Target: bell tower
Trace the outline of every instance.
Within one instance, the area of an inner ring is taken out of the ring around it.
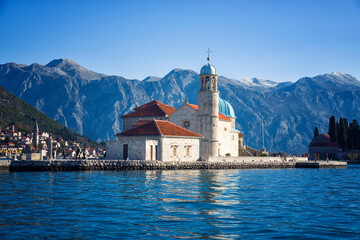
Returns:
[[[200,133],[204,136],[200,144],[200,155],[202,160],[206,160],[207,156],[218,156],[219,143],[218,134],[219,110],[219,93],[217,84],[218,80],[218,75],[216,74],[216,70],[214,66],[209,63],[202,67],[199,75],[200,81],[200,89],[198,92],[198,107],[199,105],[198,113],[198,125],[200,128]],[[212,52],[208,48],[208,56],[207,60],[210,61],[209,53]]]
[[[39,129],[37,121],[35,119],[35,122],[33,132],[33,142],[35,145],[36,146],[40,145],[39,144]]]

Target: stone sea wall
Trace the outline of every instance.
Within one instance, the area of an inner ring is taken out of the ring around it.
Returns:
[[[308,157],[275,157],[269,156],[264,157],[260,156],[242,156],[230,157],[226,157],[222,156],[224,157],[209,157],[208,156],[207,161],[212,162],[228,162],[228,163],[232,162],[247,163],[257,162],[270,163],[283,162],[290,161],[288,162],[297,161],[308,161]]]
[[[0,159],[0,170],[5,170],[9,169],[9,168],[11,161],[12,160],[4,159]]]
[[[301,159],[292,158],[288,159],[274,158],[252,158],[237,160],[234,159],[225,161],[220,158],[219,159],[205,162],[203,161],[154,161],[132,160],[73,160],[63,159],[39,161],[28,161],[28,160],[5,162],[3,167],[8,169],[11,171],[81,171],[116,170],[121,170],[125,171],[130,170],[164,170],[209,169],[256,169],[283,168],[328,168],[347,167],[347,162],[331,161],[305,161]]]
[[[302,161],[296,162],[295,167],[296,168],[342,168],[347,167],[347,162],[341,161],[328,161],[325,160],[321,161]]]
[[[190,161],[187,162],[183,161],[168,161],[164,162],[160,161],[142,161],[132,160],[128,161],[124,160],[80,160],[76,161],[70,160],[53,160],[49,161],[12,161],[9,167],[10,171],[78,171],[85,170],[89,171],[96,170],[169,170],[192,169],[238,169],[267,168],[295,168],[295,161],[289,161],[263,162],[258,161],[252,162],[212,162]]]

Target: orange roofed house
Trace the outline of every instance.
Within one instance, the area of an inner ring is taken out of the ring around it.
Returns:
[[[341,152],[341,148],[339,148],[339,143],[330,141],[330,135],[321,134],[320,135],[312,139],[312,141],[309,145],[309,149],[308,151],[310,155],[309,158],[311,160],[316,160],[315,158],[317,158],[317,160],[321,159],[336,159],[337,157],[337,153]]]
[[[123,124],[123,132],[116,134],[117,140],[107,142],[107,158],[112,159],[147,160],[174,161],[188,161],[205,160],[209,157],[215,157],[229,155],[234,156],[238,156],[239,152],[239,148],[242,148],[242,137],[245,136],[235,129],[235,122],[236,118],[233,108],[229,102],[220,98],[217,86],[217,74],[214,66],[208,63],[201,68],[198,96],[198,105],[191,104],[186,101],[182,106],[177,109],[171,106],[167,105],[155,100],[137,107],[130,112],[122,116]]]

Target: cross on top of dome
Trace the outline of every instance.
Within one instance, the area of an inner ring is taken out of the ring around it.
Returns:
[[[209,47],[207,51],[206,51],[208,54],[207,60],[210,61],[211,60],[210,56],[210,52],[212,52]]]
[[[214,75],[216,74],[216,70],[214,66],[212,64],[208,63],[202,67],[200,71],[200,74],[210,74]],[[207,60],[210,61],[210,52],[212,52],[209,47],[207,51],[206,51],[208,54]]]

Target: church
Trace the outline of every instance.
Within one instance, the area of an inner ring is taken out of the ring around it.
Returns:
[[[218,77],[215,67],[208,63],[201,68],[199,79],[198,105],[191,104],[187,101],[181,106],[178,109],[155,100],[140,106],[134,108],[132,112],[126,114],[121,117],[123,122],[123,131],[116,134],[117,140],[107,141],[107,159],[132,160],[184,161],[194,161],[201,160],[205,161],[210,157],[239,156],[239,152],[243,149],[243,135],[235,127],[236,116],[233,108],[229,102],[219,97],[218,84]]]

